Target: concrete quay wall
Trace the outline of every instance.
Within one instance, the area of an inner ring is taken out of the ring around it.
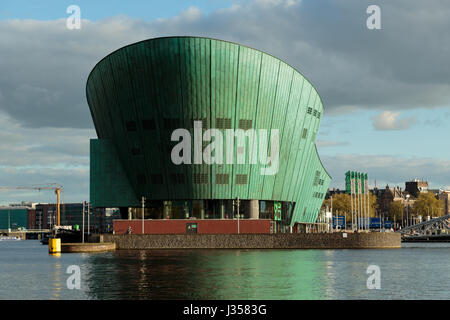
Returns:
[[[401,248],[401,235],[398,233],[339,233],[314,233],[258,234],[131,234],[127,235],[119,234],[104,234],[99,236],[99,242],[111,242],[116,244],[116,249],[232,249],[355,249],[378,248]]]
[[[116,249],[116,247],[115,243],[62,243],[61,246],[61,252],[66,253],[90,253],[95,252],[112,251]]]

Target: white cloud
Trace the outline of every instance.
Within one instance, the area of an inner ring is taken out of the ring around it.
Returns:
[[[12,187],[23,186],[44,185],[48,183],[57,183],[63,185],[65,192],[65,201],[70,203],[88,199],[89,181],[89,139],[96,137],[95,131],[91,129],[47,128],[24,128],[15,120],[0,112],[0,170],[0,186],[7,186]],[[32,192],[21,190],[0,190],[0,205],[25,200],[48,202],[55,202],[54,195],[50,192]]]
[[[316,87],[324,102],[328,115],[360,109],[385,109],[397,110],[421,107],[447,107],[450,100],[450,66],[447,62],[450,51],[450,20],[443,18],[450,15],[450,7],[439,0],[429,0],[426,6],[419,0],[400,1],[384,5],[381,0],[383,30],[370,31],[365,28],[366,4],[358,0],[340,2],[324,0],[319,3],[314,0],[293,1],[269,0],[255,0],[238,4],[203,15],[197,7],[191,7],[174,17],[149,22],[121,15],[94,22],[83,19],[81,30],[67,30],[64,19],[49,21],[23,20],[0,20],[0,71],[0,108],[27,126],[40,126],[89,128],[93,125],[85,99],[85,81],[92,68],[101,58],[120,47],[138,41],[159,36],[188,35],[208,36],[238,42],[267,52],[282,59],[302,72]],[[419,16],[408,13],[421,11]]]
[[[334,156],[321,156],[322,163],[333,179],[330,187],[337,187],[341,188],[344,186],[345,174],[348,170],[355,170],[368,173],[371,187],[374,185],[374,180],[376,179],[378,187],[384,187],[387,183],[391,186],[400,186],[404,188],[404,182],[416,178],[423,179],[428,181],[431,188],[439,188],[447,185],[450,180],[450,160],[446,159],[441,159],[410,157],[396,157],[388,155],[373,155],[367,154],[363,155],[351,154],[339,154]]]
[[[372,121],[373,127],[377,130],[402,130],[410,128],[415,122],[414,117],[399,119],[400,112],[384,111],[376,116],[372,117],[373,123]]]

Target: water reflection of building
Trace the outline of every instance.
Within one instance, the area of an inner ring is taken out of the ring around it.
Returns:
[[[167,299],[212,299],[216,300],[235,299],[318,299],[323,297],[324,283],[323,279],[327,261],[323,256],[327,251],[317,250],[127,250],[119,250],[103,255],[91,255],[85,263],[90,275],[85,282],[89,298],[102,300],[113,299],[142,300]]]

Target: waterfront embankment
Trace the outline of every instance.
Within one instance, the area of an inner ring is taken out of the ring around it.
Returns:
[[[401,248],[401,235],[398,233],[380,233],[376,232],[366,233],[348,233],[338,232],[336,233],[296,233],[274,234],[130,234],[126,235],[120,234],[103,234],[99,236],[99,241],[115,243],[117,249],[234,249],[353,249],[386,248]]]

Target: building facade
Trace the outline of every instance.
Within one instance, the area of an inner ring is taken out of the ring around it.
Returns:
[[[450,213],[450,191],[446,190],[442,190],[437,196],[439,200],[441,200],[443,203],[443,214],[445,215],[449,215]]]
[[[77,228],[82,229],[83,223],[85,227],[86,233],[89,227],[90,232],[107,232],[111,228],[112,222],[106,215],[106,210],[103,208],[90,208],[89,220],[88,221],[87,208],[85,206],[84,223],[83,220],[83,203],[68,203],[64,204],[61,204],[61,211],[60,224],[63,226],[71,226],[75,229]],[[36,204],[34,212],[29,212],[28,218],[29,216],[28,224],[30,229],[52,229],[56,222],[56,204]]]
[[[129,208],[140,208],[144,197],[145,219],[247,219],[272,220],[278,226],[291,227],[298,223],[315,223],[331,179],[319,159],[315,141],[323,111],[322,99],[309,81],[299,72],[284,62],[266,53],[234,43],[214,39],[193,37],[167,37],[147,40],[121,48],[102,59],[90,73],[86,87],[86,95],[98,137],[90,143],[90,201],[94,207],[120,207],[122,219],[137,218],[140,211],[131,212]]]
[[[27,210],[30,208],[23,206],[5,206],[0,208],[0,230],[8,230],[6,229],[16,230],[22,228],[27,228]]]
[[[399,201],[403,204],[405,204],[405,196],[404,192],[399,188],[401,187],[396,187],[390,188],[389,185],[386,185],[385,189],[374,189],[374,193],[377,197],[378,211],[385,214],[389,212],[391,203],[394,201]]]

